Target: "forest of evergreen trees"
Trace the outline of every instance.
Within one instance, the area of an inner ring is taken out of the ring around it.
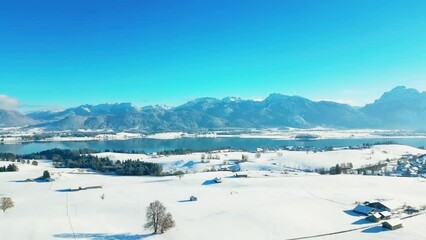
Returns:
[[[12,172],[17,171],[19,170],[17,166],[14,164],[10,164],[7,166],[0,167],[0,172]]]
[[[162,174],[162,166],[156,163],[152,163],[135,160],[118,161],[114,162],[107,157],[100,157],[89,155],[95,151],[85,149],[81,150],[57,149],[52,149],[36,153],[21,155],[17,155],[9,153],[0,153],[0,160],[13,161],[21,159],[43,159],[52,160],[55,167],[76,168],[86,168],[95,170],[97,172],[131,176],[135,175],[139,176],[146,175],[157,176]]]

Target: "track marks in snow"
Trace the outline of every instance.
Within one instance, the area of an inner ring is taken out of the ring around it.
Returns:
[[[348,206],[352,206],[352,204],[348,204],[339,202],[334,200],[322,197],[319,196],[314,194],[309,191],[307,192],[313,197],[327,201],[341,205]]]
[[[72,223],[69,213],[69,193],[67,193],[67,201],[66,205],[67,209],[67,217],[70,224],[70,226],[73,236],[74,240],[76,240],[76,237],[74,229]]]

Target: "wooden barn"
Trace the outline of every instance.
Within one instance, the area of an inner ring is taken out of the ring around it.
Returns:
[[[356,213],[365,215],[367,216],[376,212],[377,211],[373,208],[368,206],[362,205],[357,205],[352,211]]]
[[[382,211],[384,212],[377,212],[369,215],[369,216],[365,219],[371,222],[378,222],[382,220],[386,220],[390,219],[392,215],[391,213],[387,211]]]
[[[382,211],[384,212],[379,212],[380,216],[381,214],[381,219],[383,220],[387,220],[391,218],[392,214],[388,211]]]
[[[402,203],[394,200],[388,200],[386,201],[376,201],[368,202],[367,206],[377,209],[383,210],[384,211],[395,212],[404,208],[405,206],[406,205]]]
[[[222,178],[218,177],[217,177],[212,180],[216,183],[222,183]]]
[[[382,215],[381,217],[380,213],[375,213],[370,215],[365,219],[371,222],[380,222],[378,221],[382,220]]]
[[[237,178],[247,178],[248,176],[248,174],[240,174],[236,173],[235,176]]]

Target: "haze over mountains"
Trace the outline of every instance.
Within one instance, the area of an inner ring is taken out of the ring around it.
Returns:
[[[172,108],[158,105],[144,107],[140,108],[129,103],[90,105],[83,105],[58,112],[40,111],[24,115],[16,111],[0,110],[0,126],[8,127],[17,126],[42,127],[48,130],[111,129],[116,131],[133,130],[144,132],[175,131],[190,131],[235,128],[283,128],[287,127],[304,128],[320,127],[343,128],[373,128],[422,130],[426,129],[424,121],[426,120],[426,93],[400,86],[384,94],[374,102],[361,108],[329,101],[314,101],[298,96],[290,96],[274,93],[262,101],[246,100],[228,97],[223,99],[209,98],[200,98]]]

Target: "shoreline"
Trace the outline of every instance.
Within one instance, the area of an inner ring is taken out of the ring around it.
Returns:
[[[293,129],[284,131],[272,130],[267,130],[253,131],[250,133],[236,133],[219,131],[202,134],[198,134],[181,132],[168,132],[145,135],[141,133],[131,133],[123,132],[104,134],[99,134],[92,136],[77,137],[71,136],[61,136],[65,132],[47,132],[44,134],[57,134],[53,137],[47,137],[43,139],[22,139],[31,136],[31,131],[25,132],[19,132],[10,134],[6,137],[0,136],[2,144],[36,143],[53,142],[78,142],[101,141],[122,141],[136,139],[169,140],[180,139],[212,139],[229,138],[252,139],[266,139],[286,141],[312,141],[325,140],[376,139],[426,139],[426,133],[412,132],[408,131],[406,132],[398,130],[383,130],[373,129],[351,130],[319,129]]]

